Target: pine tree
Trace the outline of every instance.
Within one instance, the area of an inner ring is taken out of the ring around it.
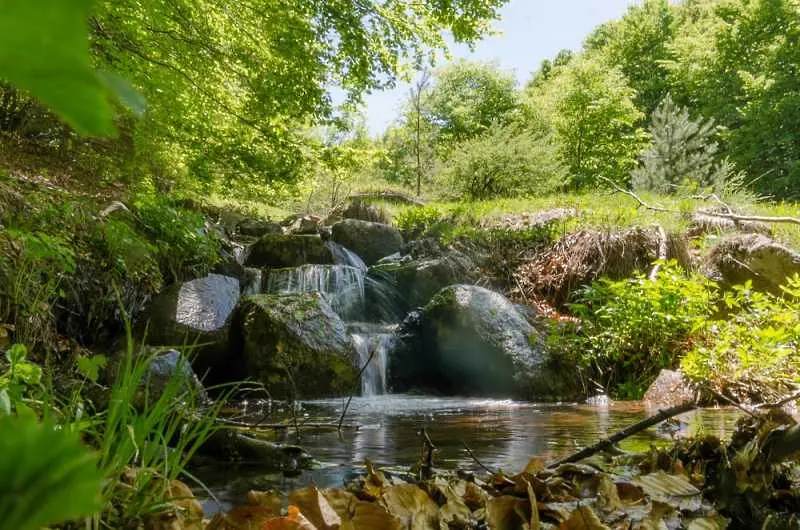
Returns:
[[[722,184],[729,170],[729,163],[716,161],[718,146],[714,139],[716,128],[713,119],[706,120],[702,119],[692,120],[687,109],[679,106],[667,95],[652,114],[651,134],[652,138],[651,146],[639,155],[640,166],[632,172],[632,183],[634,188],[663,193],[673,193],[685,186],[710,186],[716,188]]]

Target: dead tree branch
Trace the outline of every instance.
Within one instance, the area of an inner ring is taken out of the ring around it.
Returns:
[[[639,205],[649,210],[658,212],[669,213],[679,213],[679,212],[648,204],[636,194],[629,190],[624,189],[611,180],[600,175],[598,178],[612,187],[616,192],[625,194],[631,197],[638,202]]]
[[[612,436],[597,443],[589,447],[583,449],[548,466],[548,468],[555,468],[563,464],[570,463],[576,463],[597,453],[610,448],[621,441],[648,428],[680,414],[693,410],[698,407],[696,401],[688,401],[684,403],[661,411],[656,414],[617,433]]]

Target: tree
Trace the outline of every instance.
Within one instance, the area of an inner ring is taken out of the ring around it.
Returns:
[[[553,71],[549,80],[541,85],[529,86],[527,93],[527,104],[552,124],[562,160],[570,169],[573,186],[580,187],[595,184],[598,176],[604,176],[620,183],[626,183],[645,134],[636,126],[643,116],[633,103],[634,91],[627,85],[624,75],[616,68],[588,56],[579,56]]]
[[[413,113],[414,131],[413,143],[416,166],[416,190],[417,196],[421,196],[421,186],[423,174],[422,156],[423,146],[423,131],[426,126],[423,122],[423,98],[430,85],[431,76],[430,72],[427,68],[422,70],[417,80],[410,91],[411,112]]]
[[[728,166],[717,162],[716,158],[718,146],[714,139],[716,128],[713,120],[692,120],[688,110],[675,104],[669,94],[653,112],[650,131],[652,139],[651,146],[640,154],[641,166],[632,172],[632,184],[636,188],[663,193],[674,193],[684,184],[719,187],[723,183],[728,171]]]
[[[519,97],[514,76],[499,69],[496,64],[464,61],[460,59],[436,72],[435,81],[425,104],[425,112],[427,119],[438,131],[438,144],[445,152],[458,143],[478,136],[487,130],[494,122],[504,126],[512,121],[519,106]]]

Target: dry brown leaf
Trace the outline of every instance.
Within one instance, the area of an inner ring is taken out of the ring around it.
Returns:
[[[384,507],[377,504],[364,501],[358,501],[352,506],[353,514],[351,518],[343,521],[341,530],[402,530],[407,527],[402,526],[397,519],[392,516]]]
[[[569,519],[559,525],[559,530],[610,530],[608,526],[604,525],[592,508],[586,505],[580,505],[571,515]]]
[[[682,511],[698,511],[702,505],[702,499],[700,490],[690,483],[686,477],[679,475],[671,475],[662,471],[658,471],[650,474],[634,478],[633,482],[637,485],[654,501],[665,503]]]
[[[466,504],[462,497],[456,493],[454,487],[448,484],[438,488],[447,501],[440,511],[440,517],[441,521],[449,526],[452,522],[453,526],[464,527],[473,519],[472,515],[472,511]]]
[[[528,496],[530,504],[531,515],[530,522],[530,530],[539,530],[541,526],[540,518],[538,508],[538,502],[534,490],[532,486],[529,481],[528,486]]]
[[[460,497],[472,512],[485,507],[489,497],[488,493],[476,484],[474,482],[470,482],[463,480],[459,480],[452,483],[452,487],[456,495]]]
[[[491,530],[519,530],[528,527],[529,516],[526,514],[530,512],[529,501],[515,497],[506,495],[506,496],[495,497],[489,500],[486,505],[486,522]]]
[[[252,506],[258,506],[269,509],[273,514],[273,516],[280,516],[282,505],[280,493],[274,490],[264,491],[266,492],[252,490],[248,492],[247,497],[248,504]]]
[[[309,520],[318,530],[336,530],[341,527],[342,522],[341,518],[315,486],[308,486],[310,487],[292,492],[289,496],[289,504],[297,507],[305,518]]]
[[[687,530],[726,530],[731,521],[719,515],[710,515],[708,516],[691,520],[687,526]]]
[[[602,475],[599,479],[597,489],[597,494],[598,506],[600,510],[606,513],[612,513],[623,509],[623,505],[618,493],[617,487],[611,479],[606,475]]]
[[[287,516],[269,519],[264,525],[258,528],[258,530],[317,530],[317,528],[303,516],[298,507],[289,504]]]
[[[379,471],[375,470],[370,460],[366,458],[365,463],[367,474],[363,484],[362,493],[368,500],[376,500],[380,499],[387,484],[385,476]]]
[[[544,460],[538,457],[535,457],[530,459],[522,473],[524,474],[535,475],[546,468],[546,464]]]
[[[349,492],[341,489],[332,488],[322,491],[322,494],[328,502],[331,507],[336,513],[342,521],[352,518],[354,507],[357,502],[359,502],[356,496]]]
[[[226,514],[217,514],[212,521],[206,530],[252,530],[261,529],[264,524],[276,515],[271,509],[260,506],[237,506],[231,510]]]
[[[388,512],[400,521],[404,527],[414,530],[439,530],[439,509],[436,503],[431,499],[427,493],[415,485],[411,484],[401,484],[386,488],[382,497],[382,502]]]

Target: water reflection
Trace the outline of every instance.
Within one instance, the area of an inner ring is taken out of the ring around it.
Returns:
[[[299,477],[287,478],[248,466],[198,470],[198,475],[224,502],[240,502],[248,490],[274,488],[287,491],[314,483],[321,487],[339,486],[354,476],[366,458],[381,466],[410,466],[418,460],[421,446],[419,432],[424,426],[438,449],[434,463],[441,468],[464,468],[479,472],[479,466],[464,450],[465,442],[481,462],[489,468],[518,472],[534,455],[550,461],[592,444],[658,411],[642,403],[600,402],[593,404],[533,404],[503,400],[420,397],[387,395],[354,399],[348,411],[348,423],[358,424],[360,428],[347,430],[340,435],[335,432],[305,434],[300,443],[322,464],[321,468],[306,472]],[[701,432],[728,437],[741,412],[735,409],[703,409],[682,415],[668,428],[651,428],[623,442],[620,447],[625,450],[642,450],[653,444],[666,443],[674,436],[690,436]],[[323,421],[337,421],[344,404],[342,400],[310,402],[304,405],[305,413]],[[210,504],[206,508],[212,511],[216,508]]]

